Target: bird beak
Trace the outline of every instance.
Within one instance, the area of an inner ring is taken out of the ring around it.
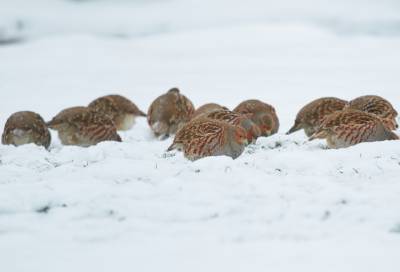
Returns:
[[[295,123],[286,134],[287,135],[288,135],[297,131],[301,129],[301,123],[299,123],[295,122]]]
[[[56,129],[57,125],[58,124],[54,124],[56,123],[52,121],[54,120],[47,122],[46,121],[46,125],[47,127],[52,129]]]

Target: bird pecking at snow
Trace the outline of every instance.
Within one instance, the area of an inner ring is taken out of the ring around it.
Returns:
[[[139,116],[145,117],[147,115],[141,111],[134,103],[125,97],[118,95],[108,95],[96,99],[87,106],[97,112],[99,112],[108,116],[113,120],[115,124],[117,129],[122,131],[129,130],[133,126],[135,122],[135,118]]]
[[[147,116],[147,120],[149,125],[156,137],[165,138],[169,137],[171,134],[175,134],[179,128],[189,121],[192,117],[195,110],[193,103],[185,96],[180,93],[179,89],[173,88],[166,93],[160,96],[153,101],[148,110]]]
[[[51,142],[51,136],[45,122],[42,117],[38,114],[34,112],[28,111],[21,111],[13,114],[7,119],[2,136],[2,143],[6,145],[13,145],[18,146],[26,144],[33,143],[39,146],[49,147]]]
[[[202,158],[210,156],[228,156],[235,159],[242,154],[247,144],[247,138],[246,131],[242,128],[238,126],[234,126],[222,121],[200,118],[192,121],[184,125],[176,134],[172,145],[168,148],[167,152],[176,149],[184,152],[184,156],[188,159],[193,161]]]
[[[233,111],[246,115],[257,125],[258,125],[261,131],[261,136],[269,136],[274,134],[278,132],[279,128],[279,120],[274,107],[273,106],[256,99],[250,99],[252,100],[247,100],[240,103]]]
[[[296,117],[295,122],[291,129],[286,134],[290,134],[302,129],[304,129],[306,135],[309,137],[314,134],[319,127],[323,121],[325,117],[337,111],[341,111],[346,106],[348,102],[344,100],[338,98],[332,97],[324,97],[315,100],[305,105],[298,113]]]
[[[72,107],[62,111],[54,117],[51,121],[47,123],[48,127],[57,131],[62,144],[67,145],[74,145],[86,147],[105,141],[114,141],[121,142],[121,139],[117,132],[117,129],[114,122],[110,117],[99,112],[93,111],[92,109],[85,107]]]
[[[396,134],[384,126],[380,118],[373,114],[353,109],[347,109],[342,111],[338,111],[326,117],[321,125],[309,139],[311,141],[315,139],[326,139],[329,148],[344,148],[364,142],[372,142],[388,140],[397,140],[400,138]]]

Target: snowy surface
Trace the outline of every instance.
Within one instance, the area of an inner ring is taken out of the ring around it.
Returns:
[[[184,13],[192,1],[117,1],[118,5],[111,5],[109,1],[89,1],[79,4],[73,1],[37,1],[37,7],[29,3],[34,1],[9,1],[0,8],[1,20],[11,33],[16,20],[31,22],[24,30],[23,42],[0,46],[0,128],[12,112],[32,109],[48,120],[65,107],[85,105],[98,96],[111,93],[119,93],[131,99],[145,111],[153,99],[171,87],[177,86],[198,106],[207,102],[217,102],[232,108],[244,99],[258,98],[274,105],[282,122],[280,132],[272,137],[260,139],[236,160],[219,157],[190,162],[179,153],[164,153],[172,140],[159,141],[153,138],[145,120],[141,117],[132,131],[121,133],[124,143],[104,143],[88,148],[62,147],[55,132],[50,152],[30,144],[19,148],[0,145],[0,249],[1,271],[219,271],[374,271],[397,272],[400,268],[400,142],[367,143],[341,150],[327,150],[323,141],[308,142],[303,132],[285,136],[297,112],[305,103],[322,96],[335,96],[348,99],[364,94],[376,94],[386,97],[400,110],[400,37],[384,28],[379,31],[382,35],[372,35],[369,27],[377,22],[396,23],[396,1],[366,1],[357,15],[343,0],[328,9],[322,0],[312,8],[310,2],[293,12],[288,7],[277,20],[263,20],[263,12],[255,6],[229,9],[226,15],[217,16],[226,2],[219,0],[214,6],[198,4],[199,13]],[[314,18],[323,17],[351,25],[356,33],[344,35]],[[150,31],[164,20],[170,31]],[[111,18],[102,18],[107,6],[114,8]],[[136,7],[141,16],[129,16],[129,6]],[[83,18],[97,13],[99,18],[85,22]],[[270,10],[266,3],[263,7],[272,16],[279,7]],[[352,1],[355,10],[361,1]],[[288,19],[291,11],[298,19]],[[200,16],[209,10],[209,17]]]

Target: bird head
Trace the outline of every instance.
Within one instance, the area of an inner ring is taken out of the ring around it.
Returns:
[[[269,114],[263,114],[260,118],[259,126],[261,130],[261,134],[266,136],[270,136],[272,133],[272,131],[274,126],[274,122],[272,116]]]
[[[396,130],[398,127],[398,125],[395,119],[387,118],[382,118],[381,120],[383,124],[387,129],[392,130]]]
[[[240,144],[241,145],[247,145],[248,143],[248,139],[246,131],[242,128],[241,127],[237,127],[235,131],[234,138],[236,143]]]
[[[253,143],[256,142],[257,138],[258,138],[262,135],[261,130],[256,124],[253,124],[250,129],[247,133],[247,138],[249,143]]]

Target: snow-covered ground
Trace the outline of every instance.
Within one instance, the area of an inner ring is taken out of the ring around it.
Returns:
[[[374,271],[397,272],[400,268],[400,142],[367,143],[341,150],[327,150],[323,141],[308,142],[303,132],[285,135],[299,109],[310,100],[323,96],[335,96],[348,99],[364,94],[376,94],[386,97],[400,110],[400,36],[385,25],[396,26],[399,5],[394,1],[355,1],[347,5],[344,0],[329,6],[327,1],[301,1],[283,1],[284,11],[278,14],[279,7],[253,0],[253,6],[226,6],[227,1],[207,1],[202,5],[195,1],[115,1],[91,1],[83,2],[38,0],[35,7],[32,1],[10,1],[0,4],[0,25],[12,32],[14,21],[28,22],[22,32],[16,31],[23,42],[0,46],[0,128],[12,112],[32,109],[48,120],[65,107],[85,105],[98,96],[111,93],[120,93],[131,99],[145,111],[153,99],[175,85],[198,106],[207,102],[217,102],[232,108],[244,99],[258,98],[274,105],[282,122],[280,132],[272,137],[260,139],[236,160],[222,157],[208,158],[194,162],[186,161],[180,153],[164,153],[172,140],[159,141],[153,138],[145,120],[139,118],[133,130],[121,133],[124,143],[102,143],[91,148],[63,147],[54,133],[50,152],[33,145],[14,147],[0,145],[0,271],[253,271]],[[328,21],[345,28],[327,27]],[[185,12],[189,7],[199,12]]]

